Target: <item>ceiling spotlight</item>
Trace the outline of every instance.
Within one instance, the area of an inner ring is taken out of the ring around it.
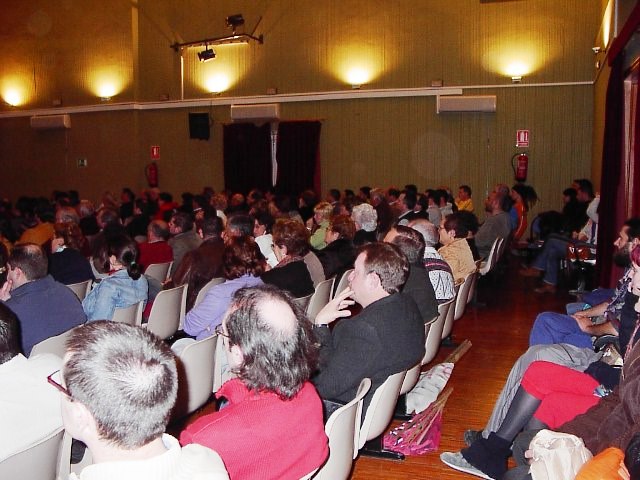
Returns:
[[[200,62],[206,62],[215,58],[216,55],[213,49],[207,47],[209,46],[205,45],[205,50],[202,51],[197,53]]]
[[[235,31],[236,28],[242,25],[244,25],[244,19],[242,15],[243,14],[237,14],[233,15],[227,16],[225,21],[227,27],[231,27]]]

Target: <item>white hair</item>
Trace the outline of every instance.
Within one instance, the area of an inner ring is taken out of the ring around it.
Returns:
[[[360,228],[368,232],[376,231],[377,225],[377,212],[370,204],[364,203],[363,204],[357,205],[353,207],[352,213],[351,218],[352,216],[353,221],[360,225]]]

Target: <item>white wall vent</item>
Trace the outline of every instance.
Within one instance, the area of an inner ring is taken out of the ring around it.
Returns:
[[[276,120],[280,118],[280,104],[254,104],[252,105],[231,105],[230,116],[233,121],[238,122],[250,122],[259,120],[264,121]]]
[[[496,105],[497,97],[494,95],[486,95],[482,96],[437,96],[437,113],[452,112],[482,112],[491,113],[496,112]]]
[[[31,128],[39,130],[60,129],[70,129],[71,127],[70,114],[60,114],[58,115],[39,115],[30,117],[30,124]]]

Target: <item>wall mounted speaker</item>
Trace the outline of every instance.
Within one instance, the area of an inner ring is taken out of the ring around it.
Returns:
[[[210,118],[208,113],[189,113],[189,133],[191,139],[209,140],[210,136]]]

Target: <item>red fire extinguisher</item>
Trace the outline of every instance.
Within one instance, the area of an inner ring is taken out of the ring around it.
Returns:
[[[145,167],[145,173],[149,187],[154,188],[158,187],[158,167],[156,162],[152,162]]]
[[[528,155],[525,153],[520,153],[514,155],[511,160],[512,168],[514,172],[515,177],[515,181],[520,182],[525,182],[527,177],[528,169]]]

